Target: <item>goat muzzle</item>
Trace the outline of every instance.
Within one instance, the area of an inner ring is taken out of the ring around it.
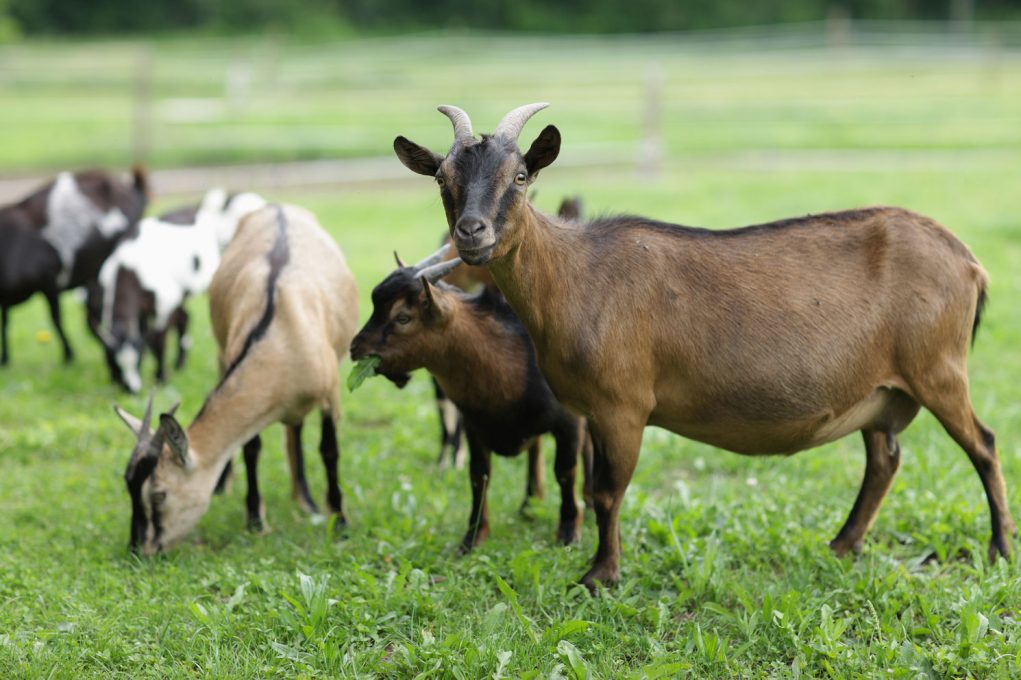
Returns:
[[[496,244],[495,234],[489,224],[481,218],[469,215],[464,215],[456,222],[453,232],[453,241],[463,261],[469,264],[481,264],[488,260],[491,253]]]

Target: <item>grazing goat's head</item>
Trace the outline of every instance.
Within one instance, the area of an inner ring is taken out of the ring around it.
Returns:
[[[527,190],[540,170],[551,164],[560,152],[560,134],[556,127],[547,125],[524,154],[519,151],[516,140],[528,119],[548,104],[531,104],[514,109],[503,118],[492,135],[482,135],[481,140],[475,138],[468,115],[456,106],[442,106],[438,109],[450,118],[454,128],[455,140],[447,156],[441,156],[401,136],[395,139],[394,148],[399,159],[413,172],[434,177],[439,185],[453,241],[461,257],[468,264],[483,264],[512,250],[518,241],[512,227],[519,222],[513,217],[527,207]]]
[[[424,358],[437,351],[436,342],[449,319],[454,292],[439,281],[461,263],[460,259],[442,260],[449,246],[444,246],[434,254],[411,267],[406,266],[395,253],[398,268],[372,290],[373,314],[351,343],[351,357],[356,361],[369,356],[379,357],[380,361],[376,371],[398,386],[403,387],[408,381],[410,372],[423,366]]]
[[[208,507],[209,495],[197,491],[194,484],[189,483],[195,469],[194,459],[184,430],[173,416],[176,406],[168,412],[160,415],[158,428],[153,432],[150,427],[153,400],[151,396],[143,418],[139,420],[119,407],[115,407],[117,414],[136,436],[136,443],[125,472],[125,479],[131,500],[130,550],[150,555],[170,547],[186,535],[197,523]]]

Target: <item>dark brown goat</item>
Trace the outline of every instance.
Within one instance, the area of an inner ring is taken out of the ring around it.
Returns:
[[[454,107],[440,107],[454,124],[455,142],[445,158],[399,136],[393,146],[406,167],[437,180],[454,242],[465,262],[486,265],[534,340],[540,367],[557,397],[588,420],[595,447],[594,499],[600,539],[593,565],[581,581],[589,587],[619,580],[619,510],[637,461],[644,427],[650,423],[704,443],[744,454],[790,454],[860,431],[865,441],[866,463],[863,485],[846,522],[830,545],[837,555],[859,548],[900,463],[897,436],[924,405],[970,457],[983,483],[991,512],[990,558],[1009,555],[1009,535],[1015,533],[992,433],[977,419],[969,399],[966,359],[986,293],[987,275],[965,245],[937,222],[905,210],[885,207],[819,215],[724,231],[688,228],[631,216],[574,224],[538,213],[527,201],[526,189],[559,154],[560,131],[548,125],[523,155],[516,142],[524,123],[545,104],[520,107],[507,115],[492,134],[475,139],[466,113]]]
[[[408,381],[410,371],[425,367],[463,415],[470,454],[470,478],[473,497],[470,519],[461,547],[467,552],[490,534],[486,499],[491,472],[491,452],[511,457],[530,447],[526,500],[541,490],[541,460],[532,453],[539,435],[550,431],[556,441],[555,473],[562,493],[558,537],[565,545],[578,539],[581,517],[574,491],[579,453],[584,457],[587,484],[592,456],[583,420],[567,412],[556,400],[537,367],[531,343],[523,327],[497,290],[486,288],[473,297],[438,280],[459,264],[459,260],[439,262],[440,253],[416,267],[399,267],[372,291],[373,315],[351,343],[352,359],[377,356],[381,361],[376,371],[401,387]]]
[[[0,353],[0,364],[7,364],[9,360],[7,329],[10,308],[22,303],[39,291],[45,296],[49,305],[51,319],[62,346],[65,361],[72,361],[73,352],[62,327],[59,298],[62,291],[88,284],[96,279],[103,262],[123,236],[133,230],[144,211],[147,200],[146,174],[139,168],[134,168],[131,183],[126,183],[108,171],[94,170],[75,173],[65,172],[18,203],[0,208]]]
[[[446,464],[448,456],[456,469],[462,469],[466,452],[463,445],[463,420],[457,408],[444,394],[441,387],[433,380],[436,403],[441,427],[440,451],[437,461],[442,469]],[[442,280],[467,292],[473,292],[484,287],[498,289],[488,269],[483,266],[474,266],[462,264],[445,276]],[[582,213],[582,200],[578,196],[563,198],[557,213],[562,219],[579,220]],[[537,440],[529,449],[529,469],[541,474],[543,468],[541,448],[541,441]],[[449,233],[446,233],[440,243],[451,246],[444,256],[444,260],[452,260],[458,256]],[[542,480],[538,477],[530,482],[537,490],[538,495],[542,496]],[[397,264],[401,267],[406,266],[398,259]]]

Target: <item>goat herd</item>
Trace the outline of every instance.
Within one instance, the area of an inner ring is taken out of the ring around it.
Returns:
[[[575,497],[577,461],[583,460],[586,505],[595,509],[599,541],[593,564],[581,581],[591,589],[618,581],[620,568],[619,510],[638,458],[643,429],[650,424],[741,454],[791,454],[861,431],[867,460],[861,489],[844,525],[829,545],[838,556],[859,549],[899,466],[898,436],[924,405],[973,461],[992,512],[989,557],[1010,556],[1009,536],[1015,534],[992,432],[979,421],[969,401],[966,361],[986,296],[987,275],[968,249],[939,223],[905,210],[882,207],[816,215],[730,230],[709,231],[627,215],[584,221],[571,201],[554,217],[539,212],[528,202],[527,189],[560,152],[560,132],[548,125],[522,154],[517,143],[522,127],[544,104],[532,104],[508,112],[492,134],[476,136],[467,113],[451,105],[439,108],[453,123],[454,142],[445,156],[397,136],[393,148],[404,166],[437,182],[451,235],[447,246],[411,267],[402,263],[372,291],[372,316],[358,333],[357,286],[338,247],[307,210],[267,203],[257,195],[210,191],[199,206],[145,219],[146,177],[136,168],[129,183],[104,172],[63,173],[41,190],[0,212],[0,308],[3,314],[3,363],[8,363],[7,311],[37,292],[45,294],[66,360],[73,355],[60,323],[59,292],[85,286],[89,327],[105,350],[112,379],[131,391],[140,390],[139,362],[146,345],[156,354],[158,380],[165,377],[163,354],[169,328],[177,329],[179,367],[189,345],[184,299],[208,288],[212,325],[219,350],[220,378],[189,427],[180,426],[172,409],[153,422],[152,399],[141,419],[116,409],[137,439],[125,476],[131,499],[131,548],[149,554],[171,547],[196,525],[241,447],[247,471],[249,528],[266,528],[256,475],[261,431],[274,421],[285,424],[295,497],[308,511],[316,510],[304,477],[300,430],[309,411],[320,409],[328,510],[344,522],[338,476],[339,361],[349,351],[358,371],[381,374],[401,388],[419,367],[433,375],[445,427],[442,454],[461,459],[461,428],[468,442],[472,505],[463,551],[486,539],[490,453],[511,456],[529,450],[527,494],[541,491],[542,465],[537,438],[547,432],[556,440],[555,472],[562,498],[557,537],[563,544],[577,541],[583,512]]]

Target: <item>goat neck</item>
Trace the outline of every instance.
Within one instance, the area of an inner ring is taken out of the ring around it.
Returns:
[[[488,267],[498,287],[512,308],[527,328],[538,346],[542,338],[563,322],[561,310],[570,309],[569,298],[572,288],[564,282],[573,280],[582,258],[575,256],[584,245],[577,230],[556,218],[545,215],[527,203],[512,217],[517,223],[514,227],[516,239],[504,256],[491,260]],[[536,304],[536,300],[545,300],[544,304]]]
[[[455,402],[484,404],[497,409],[514,403],[522,397],[521,391],[526,384],[526,376],[521,373],[527,366],[527,360],[520,356],[522,344],[514,329],[485,311],[478,310],[468,301],[457,295],[456,308],[442,334],[443,346],[439,351],[425,353],[424,367],[433,375],[446,395]]]

